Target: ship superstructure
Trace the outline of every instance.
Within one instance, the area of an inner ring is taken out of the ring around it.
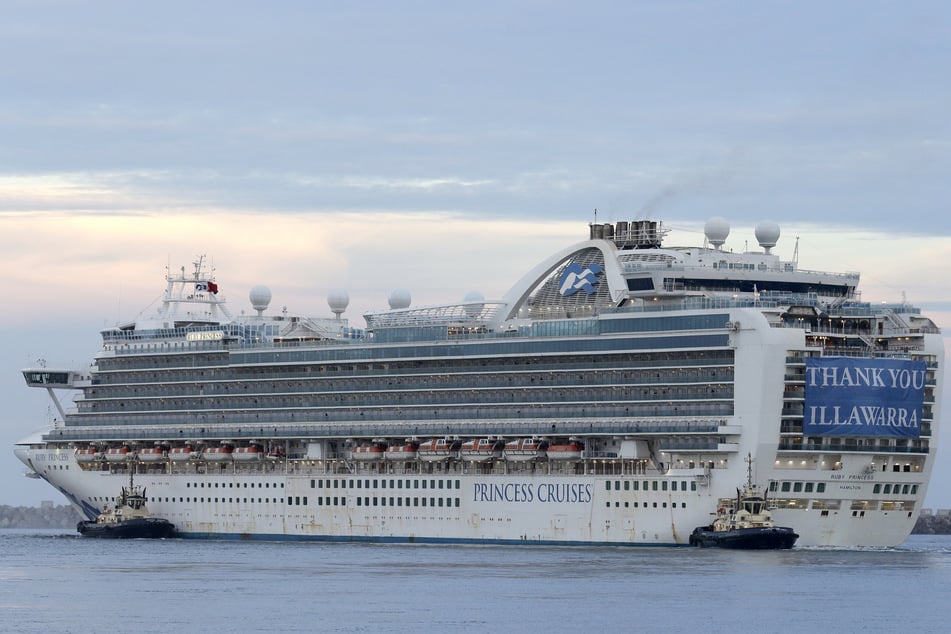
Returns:
[[[718,217],[707,223],[702,247],[664,247],[665,228],[653,220],[590,225],[588,239],[545,259],[496,302],[471,293],[459,304],[412,308],[408,293],[393,293],[390,310],[365,314],[367,329],[352,328],[341,316],[349,302],[344,291],[330,293],[331,319],[268,313],[270,290],[256,286],[249,294],[254,314],[232,316],[203,258],[187,273],[167,274],[165,298],[153,316],[102,331],[103,345],[89,369],[73,370],[40,367],[23,370],[28,385],[48,388],[61,413],[51,428],[18,444],[15,452],[30,469],[59,489],[90,518],[98,514],[133,467],[153,512],[171,520],[183,536],[389,541],[660,545],[688,544],[690,532],[730,501],[752,455],[756,482],[768,483],[773,518],[800,534],[798,545],[898,545],[910,534],[924,498],[936,448],[944,352],[936,325],[908,303],[873,305],[860,300],[857,274],[808,271],[773,254],[780,227],[766,222],[755,228],[761,251],[736,253],[723,249],[730,227]],[[62,408],[56,390],[74,390],[73,407]]]

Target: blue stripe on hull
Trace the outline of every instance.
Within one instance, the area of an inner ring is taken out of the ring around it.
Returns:
[[[222,533],[179,532],[174,536],[185,539],[205,539],[259,541],[301,541],[351,543],[435,544],[503,545],[536,546],[572,546],[601,547],[607,546],[622,547],[685,547],[689,544],[665,543],[649,543],[585,541],[529,540],[507,539],[445,538],[429,537],[406,537],[402,536],[384,537],[309,535]]]

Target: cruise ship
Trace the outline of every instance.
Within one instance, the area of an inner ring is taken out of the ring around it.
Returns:
[[[22,370],[27,386],[47,389],[57,413],[47,428],[17,443],[14,451],[33,476],[47,480],[89,519],[104,510],[133,470],[154,515],[171,520],[182,537],[396,542],[665,546],[689,544],[690,533],[733,502],[751,463],[754,483],[764,488],[776,523],[795,529],[801,546],[896,546],[909,536],[925,497],[936,451],[944,360],[942,337],[934,322],[908,303],[880,304],[861,301],[858,274],[806,270],[774,253],[781,228],[768,220],[754,227],[759,248],[735,252],[725,247],[731,226],[719,216],[706,222],[701,246],[664,247],[669,230],[654,219],[590,224],[582,241],[546,258],[497,300],[470,292],[459,304],[413,307],[408,291],[393,291],[388,310],[365,313],[365,328],[352,327],[343,316],[350,300],[345,290],[330,291],[327,316],[311,317],[269,310],[271,293],[265,285],[249,289],[249,307],[229,311],[221,283],[203,257],[186,270],[166,272],[165,296],[146,317],[102,330],[102,346],[87,368],[34,367]]]

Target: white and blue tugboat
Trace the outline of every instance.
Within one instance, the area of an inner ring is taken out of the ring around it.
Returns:
[[[737,488],[737,498],[734,508],[720,507],[712,524],[695,528],[690,537],[690,544],[699,547],[715,547],[737,549],[791,549],[799,536],[792,528],[776,526],[768,509],[765,490],[761,493],[752,484],[752,457],[748,455],[748,477],[746,486],[741,490]]]
[[[171,536],[176,528],[168,519],[152,517],[146,504],[146,490],[133,484],[133,471],[130,467],[130,482],[128,487],[123,487],[114,507],[99,514],[94,520],[82,521],[77,524],[77,530],[83,537],[112,538],[165,538]]]

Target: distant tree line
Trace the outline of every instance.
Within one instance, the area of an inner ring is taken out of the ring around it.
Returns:
[[[913,534],[951,534],[951,515],[946,512],[941,515],[933,514],[924,514],[920,515],[913,530]]]
[[[75,529],[77,522],[84,518],[70,505],[58,505],[46,504],[39,507],[14,506],[0,505],[0,529],[7,528],[30,528]]]

